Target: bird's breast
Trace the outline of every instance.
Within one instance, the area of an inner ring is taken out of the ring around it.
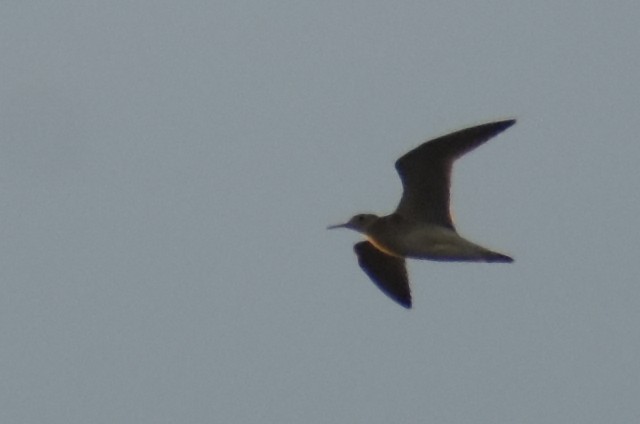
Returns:
[[[464,244],[463,240],[456,232],[444,227],[429,225],[421,225],[399,225],[394,228],[389,227],[384,231],[377,232],[368,236],[370,242],[381,251],[387,254],[398,257],[429,258],[439,257],[443,255],[448,256],[451,249],[456,250],[460,248],[460,243]]]
[[[391,256],[403,258],[406,255],[403,255],[401,251],[396,251],[392,250],[393,248],[389,246],[385,243],[384,244],[377,240],[373,237],[371,236],[367,236],[368,241],[373,245],[379,250],[386,254]]]

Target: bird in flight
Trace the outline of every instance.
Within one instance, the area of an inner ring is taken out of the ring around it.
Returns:
[[[387,295],[405,308],[412,308],[412,299],[404,258],[425,259],[439,261],[500,262],[507,263],[514,262],[511,257],[488,249],[461,237],[455,229],[450,210],[451,171],[455,160],[515,124],[515,119],[487,123],[460,130],[428,141],[398,159],[395,166],[403,184],[403,194],[395,212],[389,215],[380,217],[373,214],[357,214],[344,224],[331,225],[327,228],[348,228],[364,234],[368,240],[355,244],[354,249],[360,266],[375,284]]]

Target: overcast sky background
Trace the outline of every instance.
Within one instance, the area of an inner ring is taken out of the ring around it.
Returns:
[[[9,423],[640,423],[640,194],[640,32],[640,4],[636,1],[277,1],[2,1],[0,11],[0,422]],[[389,213],[400,198],[400,182],[392,165],[396,158],[425,140],[459,128],[505,117],[518,117],[518,124],[456,163],[452,201],[459,231],[470,239],[513,256],[515,264],[462,264],[410,261],[415,308],[407,311],[382,295],[359,268],[351,246],[361,238],[354,232],[324,230],[358,212]]]

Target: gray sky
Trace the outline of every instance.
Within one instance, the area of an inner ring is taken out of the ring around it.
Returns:
[[[0,6],[0,382],[0,421],[8,423],[409,423],[631,423],[640,421],[640,305],[639,214],[640,6],[638,2],[384,1],[233,1],[206,2],[130,1],[4,1]],[[459,231],[468,238],[514,256],[514,265],[409,262],[415,309],[406,311],[382,295],[358,267],[352,249],[357,233],[325,230],[326,225],[344,221],[356,212],[390,213],[401,196],[393,161],[428,138],[470,125],[513,115],[518,124],[460,161],[455,168],[453,200]]]

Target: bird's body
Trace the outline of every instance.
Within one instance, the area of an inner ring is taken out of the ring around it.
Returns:
[[[501,261],[511,262],[510,257],[494,252],[461,237],[456,231],[446,227],[424,222],[408,219],[398,214],[392,214],[387,216],[378,218],[367,231],[367,240],[377,248],[387,254],[399,257],[440,261],[496,262]]]
[[[371,214],[356,214],[348,223],[332,226],[328,228],[349,228],[365,234],[368,241],[359,242],[354,247],[360,266],[380,289],[403,306],[411,308],[411,297],[405,265],[405,258],[425,259],[441,261],[494,262],[514,262],[509,256],[490,250],[463,238],[457,233],[449,210],[450,190],[450,176],[453,164],[456,159],[514,124],[516,120],[504,120],[465,129],[428,141],[398,159],[396,167],[403,184],[403,194],[395,213],[381,217]]]

